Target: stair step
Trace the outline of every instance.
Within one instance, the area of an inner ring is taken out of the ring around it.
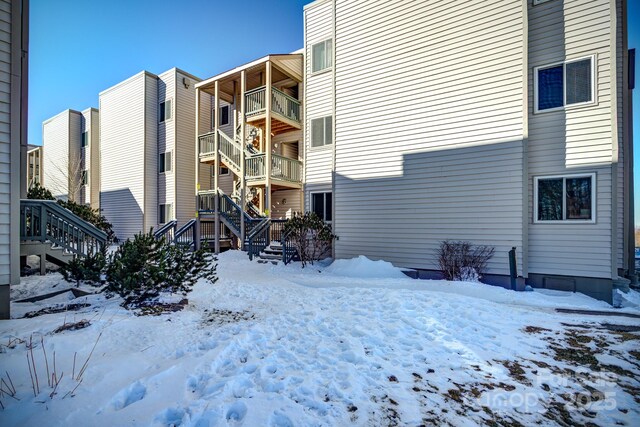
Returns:
[[[278,265],[279,263],[279,261],[271,260],[258,259],[258,263],[263,264],[265,264],[270,263],[274,265]]]
[[[279,255],[273,254],[269,254],[262,252],[259,256],[260,259],[267,260],[278,260],[282,258],[281,254]]]
[[[281,256],[283,252],[282,249],[277,249],[265,248],[263,251],[263,253],[271,255],[279,255]]]

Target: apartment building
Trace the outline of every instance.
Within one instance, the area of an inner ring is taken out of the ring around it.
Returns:
[[[304,112],[304,206],[331,222],[336,233],[335,256],[342,259],[360,255],[390,261],[398,266],[418,269],[422,277],[436,277],[436,250],[442,240],[464,240],[496,247],[485,281],[505,285],[509,274],[508,251],[516,247],[518,272],[531,286],[580,291],[610,302],[612,283],[623,276],[633,277],[631,124],[625,1],[552,0],[475,2],[356,2],[341,0],[318,0],[304,7],[305,45]]]
[[[42,146],[40,146],[29,144],[27,150],[26,173],[26,181],[27,189],[37,184],[42,184]]]
[[[303,119],[301,105],[303,70],[303,53],[269,55],[212,77],[197,84],[198,119],[198,156],[196,173],[199,205],[199,221],[203,234],[209,234],[202,240],[213,240],[216,251],[220,250],[221,240],[226,239],[228,244],[244,247],[252,235],[259,230],[268,233],[269,224],[282,224],[293,212],[302,210],[302,137]],[[213,173],[213,180],[206,178],[209,173]]]
[[[44,186],[50,190],[55,197],[89,205],[94,208],[99,208],[100,170],[99,111],[94,108],[89,108],[83,111],[68,109],[43,122],[43,177],[42,182]]]
[[[20,197],[26,197],[26,176],[22,165],[26,164],[27,144],[28,55],[29,0],[0,0],[0,20],[4,25],[0,26],[0,63],[3,71],[0,86],[3,95],[0,99],[0,251],[0,319],[10,318],[10,286],[20,283]]]
[[[174,220],[181,224],[195,216],[195,128],[195,85],[200,79],[180,69],[174,68],[158,75],[143,71],[99,94],[101,157],[101,211],[113,225],[114,231],[119,239],[124,239]]]

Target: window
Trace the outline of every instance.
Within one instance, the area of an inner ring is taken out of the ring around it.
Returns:
[[[88,170],[83,170],[81,173],[81,185],[88,185]]]
[[[229,175],[229,169],[227,167],[221,166],[219,168],[219,175]]]
[[[170,151],[168,152],[159,154],[159,160],[158,167],[159,173],[170,172],[172,169],[172,152]]]
[[[586,104],[595,102],[594,85],[594,56],[564,63],[541,67],[535,67],[534,72],[534,112],[559,109],[565,106],[579,104]]]
[[[159,111],[160,115],[159,121],[161,122],[169,121],[172,117],[172,100],[168,100],[160,103],[160,108],[159,106],[160,113]]]
[[[227,104],[227,106],[221,106],[220,108],[219,121],[219,126],[227,125],[229,124],[230,108]],[[216,107],[212,108],[211,124],[211,128],[213,129],[215,125],[215,108]]]
[[[560,221],[583,222],[595,222],[595,173],[585,175],[572,175],[556,177],[534,177],[534,222]]]
[[[83,132],[81,135],[81,147],[85,147],[89,145],[89,143],[88,132]]]
[[[330,145],[333,143],[332,138],[332,117],[330,116],[324,117],[311,120],[311,147],[318,147],[326,145]]]
[[[331,191],[326,193],[312,193],[311,196],[312,212],[319,216],[323,221],[328,222],[332,222],[332,195]]]
[[[158,222],[159,224],[163,224],[173,219],[173,213],[172,204],[160,204],[159,207],[159,217]]]
[[[535,5],[547,2],[547,1],[551,1],[549,0],[532,0],[533,5]]]
[[[332,67],[332,62],[333,52],[332,41],[333,40],[329,39],[322,42],[312,45],[312,72],[316,72],[324,70]]]

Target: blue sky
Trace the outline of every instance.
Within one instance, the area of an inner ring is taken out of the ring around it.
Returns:
[[[98,93],[142,70],[159,73],[176,66],[203,79],[269,53],[287,53],[302,47],[303,39],[302,7],[312,0],[194,0],[178,2],[174,0],[31,0],[30,32],[29,99],[29,143],[42,144],[42,122],[67,108],[79,110],[98,106]],[[640,1],[628,0],[629,48],[636,47],[640,57]],[[636,57],[637,88],[633,94],[634,114],[634,135],[640,139],[640,66]],[[640,148],[635,150],[636,225],[640,222]]]

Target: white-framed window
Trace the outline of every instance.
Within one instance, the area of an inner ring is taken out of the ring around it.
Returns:
[[[89,171],[87,170],[83,170],[81,173],[81,185],[88,185],[89,175]]]
[[[222,176],[229,175],[229,168],[222,166],[220,166],[219,169],[219,176]]]
[[[332,133],[333,129],[332,116],[327,116],[325,117],[317,118],[311,120],[311,147],[319,147],[327,145],[331,145],[333,141]]]
[[[539,112],[560,110],[567,106],[591,104],[595,103],[595,55],[587,57],[538,67],[534,67],[534,112]]]
[[[89,139],[88,132],[86,131],[81,134],[81,147],[85,147],[89,145]]]
[[[159,224],[163,224],[173,219],[173,209],[172,204],[159,204],[158,212],[159,214],[158,222]]]
[[[230,107],[227,105],[222,106],[221,104],[220,108],[219,119],[219,126],[227,125],[229,124],[230,116]],[[215,125],[215,106],[213,106],[211,112],[211,128],[213,129]]]
[[[169,152],[161,153],[159,154],[158,167],[159,174],[160,173],[170,172],[172,169],[172,151],[167,151]]]
[[[318,72],[327,69],[331,68],[333,65],[333,39],[328,39],[319,43],[313,44],[311,49],[312,63],[312,72]]]
[[[321,219],[326,222],[332,222],[332,192],[320,192],[318,193],[311,193],[311,211],[315,213]]]
[[[596,173],[591,173],[582,174],[555,176],[544,176],[534,177],[534,223],[595,223],[596,217]]]
[[[163,122],[168,121],[172,118],[172,100],[170,99],[160,103],[159,108],[159,122]]]

